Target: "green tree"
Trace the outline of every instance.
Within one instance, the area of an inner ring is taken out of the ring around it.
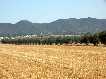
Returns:
[[[101,43],[105,45],[106,45],[106,31],[103,31],[99,33],[99,38]]]

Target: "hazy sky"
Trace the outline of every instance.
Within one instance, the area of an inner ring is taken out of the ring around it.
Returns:
[[[26,20],[26,19],[33,22],[37,23],[38,22],[49,22],[53,21],[57,19],[72,18],[82,18],[86,17],[101,18],[105,18],[106,20],[106,1],[104,0],[0,0],[0,22],[9,22],[14,23],[20,20]]]

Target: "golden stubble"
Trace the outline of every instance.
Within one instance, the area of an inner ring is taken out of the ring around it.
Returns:
[[[106,47],[102,47],[86,46],[69,46],[65,45],[61,46],[51,45],[5,45],[1,44],[0,47],[0,79],[106,79]]]

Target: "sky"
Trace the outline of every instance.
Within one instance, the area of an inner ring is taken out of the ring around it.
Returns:
[[[34,23],[46,23],[51,22],[58,19],[76,18],[88,18],[86,17],[101,18],[106,19],[106,0],[0,0],[0,23],[15,23],[21,20],[28,20]]]

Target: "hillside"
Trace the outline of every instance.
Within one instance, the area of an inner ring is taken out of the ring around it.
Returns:
[[[93,18],[87,17],[89,18],[82,18],[78,19],[74,18],[64,19],[59,19],[50,23],[33,23],[29,21],[26,20],[22,20],[16,23],[17,24],[5,23],[0,23],[0,34],[42,34],[40,33],[47,34],[78,34],[88,32],[94,32],[106,30],[106,19],[99,19]]]

